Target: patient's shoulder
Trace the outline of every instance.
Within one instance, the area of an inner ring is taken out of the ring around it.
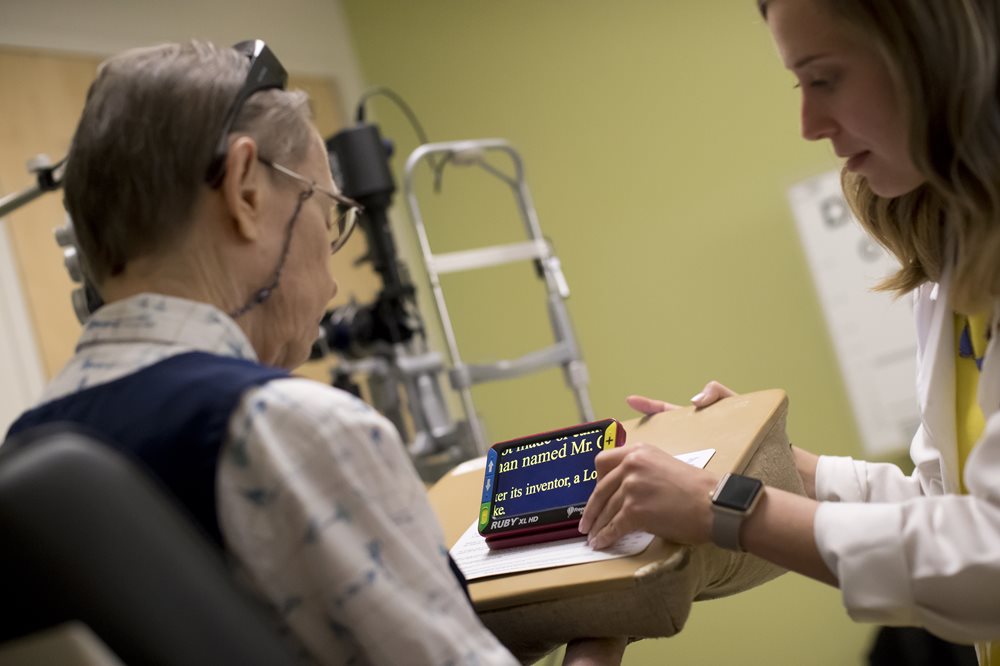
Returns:
[[[292,455],[326,460],[330,457],[360,465],[370,462],[402,472],[412,473],[412,466],[395,426],[370,406],[352,394],[309,379],[291,377],[273,380],[248,390],[243,396],[229,423],[229,450],[238,450],[242,445],[271,451],[271,455],[280,456]]]
[[[240,408],[259,409],[266,407],[293,413],[301,413],[304,417],[318,416],[328,419],[330,409],[335,411],[334,416],[346,419],[369,419],[382,417],[372,407],[351,393],[311,379],[291,376],[275,379],[246,391]]]

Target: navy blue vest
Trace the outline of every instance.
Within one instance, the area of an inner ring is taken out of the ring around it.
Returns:
[[[94,386],[41,405],[23,414],[10,428],[8,437],[34,426],[48,423],[69,422],[93,433],[116,449],[137,460],[169,488],[217,545],[223,546],[216,510],[215,483],[220,449],[226,435],[229,419],[245,390],[273,379],[289,376],[287,372],[246,360],[193,351],[174,356],[112,381]]]
[[[115,380],[87,388],[29,410],[16,420],[6,435],[10,437],[35,426],[54,423],[72,423],[96,435],[114,448],[136,459],[169,488],[203,529],[220,547],[224,547],[216,510],[215,483],[220,449],[225,439],[230,418],[245,391],[274,379],[290,376],[287,372],[246,360],[200,352],[192,352],[173,356]],[[468,595],[467,585],[463,575],[449,556],[449,565]]]

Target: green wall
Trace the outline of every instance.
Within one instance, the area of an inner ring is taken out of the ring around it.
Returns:
[[[830,148],[799,139],[797,95],[750,0],[569,1],[344,0],[366,82],[391,86],[413,106],[433,140],[504,137],[521,150],[543,231],[553,240],[572,290],[569,306],[591,375],[591,394],[597,416],[631,417],[623,397],[632,391],[683,402],[709,379],[717,378],[741,391],[781,386],[791,395],[789,431],[795,443],[822,452],[857,455],[861,448],[785,195],[791,183],[836,167]],[[838,592],[790,574],[769,585],[735,598],[696,604],[687,628],[677,637],[630,647],[625,664],[862,664],[872,628],[852,624],[840,606]],[[513,356],[550,342],[539,283],[528,264],[449,278],[444,284],[465,360],[480,361]],[[496,184],[475,175],[449,169],[440,196],[431,195],[426,172],[417,181],[434,248],[439,252],[521,239],[511,200]],[[534,377],[477,388],[474,397],[494,441],[576,422],[577,414],[558,370]],[[386,101],[371,102],[384,134],[397,143],[396,170],[418,142],[401,114]],[[395,213],[402,246],[412,248],[412,235],[401,196]]]

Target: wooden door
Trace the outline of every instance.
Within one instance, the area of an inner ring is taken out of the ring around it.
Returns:
[[[43,152],[56,161],[66,154],[91,81],[102,58],[0,47],[0,89],[6,91],[0,119],[0,195],[20,191],[33,185],[36,179],[25,169],[27,160]],[[45,195],[8,216],[6,220],[12,253],[23,292],[28,326],[33,330],[45,376],[51,378],[72,355],[80,330],[71,306],[70,295],[74,287],[63,265],[62,253],[54,239],[54,230],[66,223],[61,194],[57,192]],[[330,259],[341,289],[333,304],[345,303],[352,294],[362,302],[370,300],[380,287],[378,279],[368,266],[354,267],[353,261],[365,252],[363,236],[359,234],[343,252]],[[325,138],[344,125],[345,119],[334,81],[328,78],[295,76],[290,76],[290,87],[303,89],[311,96],[317,126]],[[328,361],[309,363],[298,370],[301,374],[326,381]],[[2,333],[5,345],[13,338],[11,331]]]

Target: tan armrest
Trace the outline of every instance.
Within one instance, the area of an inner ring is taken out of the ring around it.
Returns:
[[[123,666],[122,662],[107,647],[85,624],[72,622],[49,629],[0,646],[0,666],[45,666],[49,665],[70,666]]]
[[[667,543],[657,537],[641,554],[619,559],[501,576],[471,582],[470,593],[483,622],[523,661],[530,661],[575,638],[602,636],[666,637],[681,631],[694,600],[723,596],[750,588],[780,575],[784,570],[751,555],[723,550],[711,545],[691,547]],[[720,475],[728,471],[741,472],[762,479],[767,484],[804,495],[785,430],[788,399],[782,390],[769,390],[728,398],[698,412],[691,407],[623,423],[630,443],[645,442],[676,454],[709,448],[717,450],[707,467]],[[480,471],[446,475],[430,491],[430,500],[442,523],[448,544],[453,545],[477,516],[484,472]]]

